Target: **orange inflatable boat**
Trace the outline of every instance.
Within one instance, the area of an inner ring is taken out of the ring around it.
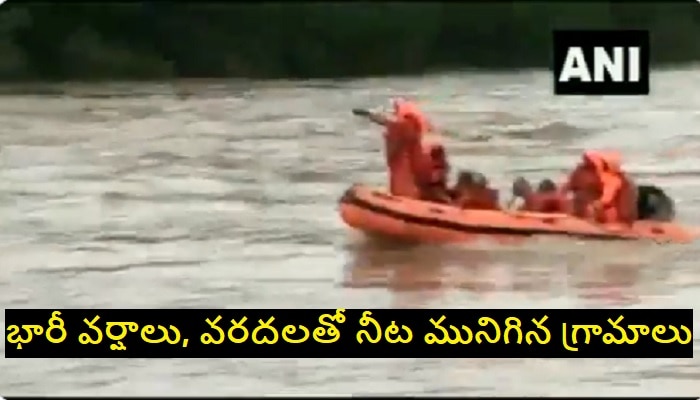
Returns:
[[[601,225],[565,214],[551,214],[505,211],[475,210],[464,210],[451,206],[392,196],[384,191],[361,185],[353,185],[344,194],[340,200],[340,215],[344,222],[351,227],[367,233],[409,241],[432,243],[445,243],[469,241],[481,236],[507,237],[511,238],[541,235],[552,235],[604,240],[633,240],[646,239],[658,242],[689,243],[696,238],[696,233],[672,223],[649,221],[639,221],[632,225],[611,224]]]

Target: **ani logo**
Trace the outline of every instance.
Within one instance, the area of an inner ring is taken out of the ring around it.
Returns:
[[[645,95],[649,93],[649,31],[623,31],[602,30],[598,31],[553,31],[554,83],[555,94],[562,95]]]

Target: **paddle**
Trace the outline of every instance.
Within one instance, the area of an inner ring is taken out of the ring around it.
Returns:
[[[386,121],[385,117],[381,113],[372,111],[368,109],[362,108],[353,108],[352,113],[353,115],[369,119],[371,121],[381,125],[385,125]],[[470,138],[464,138],[462,139],[477,141],[487,141],[491,140],[491,137],[484,135],[477,135]],[[440,129],[439,132],[445,135],[455,137],[459,136],[455,131],[443,129]]]
[[[373,113],[367,109],[357,108],[353,108],[352,111],[353,115],[365,117],[368,117]]]
[[[382,113],[374,112],[370,110],[361,108],[353,108],[352,111],[353,115],[365,118],[372,122],[382,126],[387,126],[388,122],[389,122],[387,118]]]

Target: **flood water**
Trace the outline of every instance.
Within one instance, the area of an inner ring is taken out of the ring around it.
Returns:
[[[676,246],[547,240],[513,248],[488,242],[459,246],[403,249],[366,240],[344,227],[337,214],[337,199],[352,182],[382,185],[385,179],[379,129],[349,114],[352,107],[385,105],[391,95],[415,96],[439,126],[450,131],[448,147],[454,166],[484,171],[495,186],[507,191],[514,176],[562,178],[585,148],[613,147],[623,151],[627,168],[639,181],[659,184],[675,197],[681,222],[700,226],[700,69],[655,71],[649,97],[554,97],[549,72],[510,74],[458,73],[417,78],[262,83],[227,81],[0,88],[0,255],[0,303],[9,308],[383,308],[560,308],[615,307],[692,308],[700,304],[700,244]],[[253,395],[276,394],[582,395],[700,395],[699,360],[493,359],[192,359],[168,360],[108,359],[44,360],[0,359],[0,395]],[[694,329],[700,329],[700,316],[695,316]]]

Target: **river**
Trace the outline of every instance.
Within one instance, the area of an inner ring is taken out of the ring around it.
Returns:
[[[534,241],[528,246],[508,247],[487,242],[465,246],[400,250],[391,245],[371,243],[344,227],[337,214],[337,199],[353,181],[381,185],[385,180],[379,130],[350,114],[350,108],[386,104],[391,95],[417,97],[438,125],[450,131],[448,150],[456,167],[481,170],[504,192],[515,176],[562,178],[586,147],[615,147],[624,153],[627,168],[639,181],[658,183],[677,199],[681,222],[700,225],[700,70],[688,69],[653,71],[650,97],[559,97],[552,95],[551,76],[543,71],[495,74],[465,72],[421,77],[309,82],[185,81],[176,83],[30,86],[0,86],[0,255],[0,303],[11,308],[322,308],[333,307],[358,308],[564,308],[611,307],[691,308],[700,304],[700,245],[670,246],[584,242],[565,240]],[[666,360],[526,359],[191,359],[157,360],[127,359],[24,360],[0,359],[0,395],[261,395],[265,394],[508,395],[658,395],[700,395],[700,364],[697,359]],[[694,329],[700,329],[700,316],[695,316]]]

